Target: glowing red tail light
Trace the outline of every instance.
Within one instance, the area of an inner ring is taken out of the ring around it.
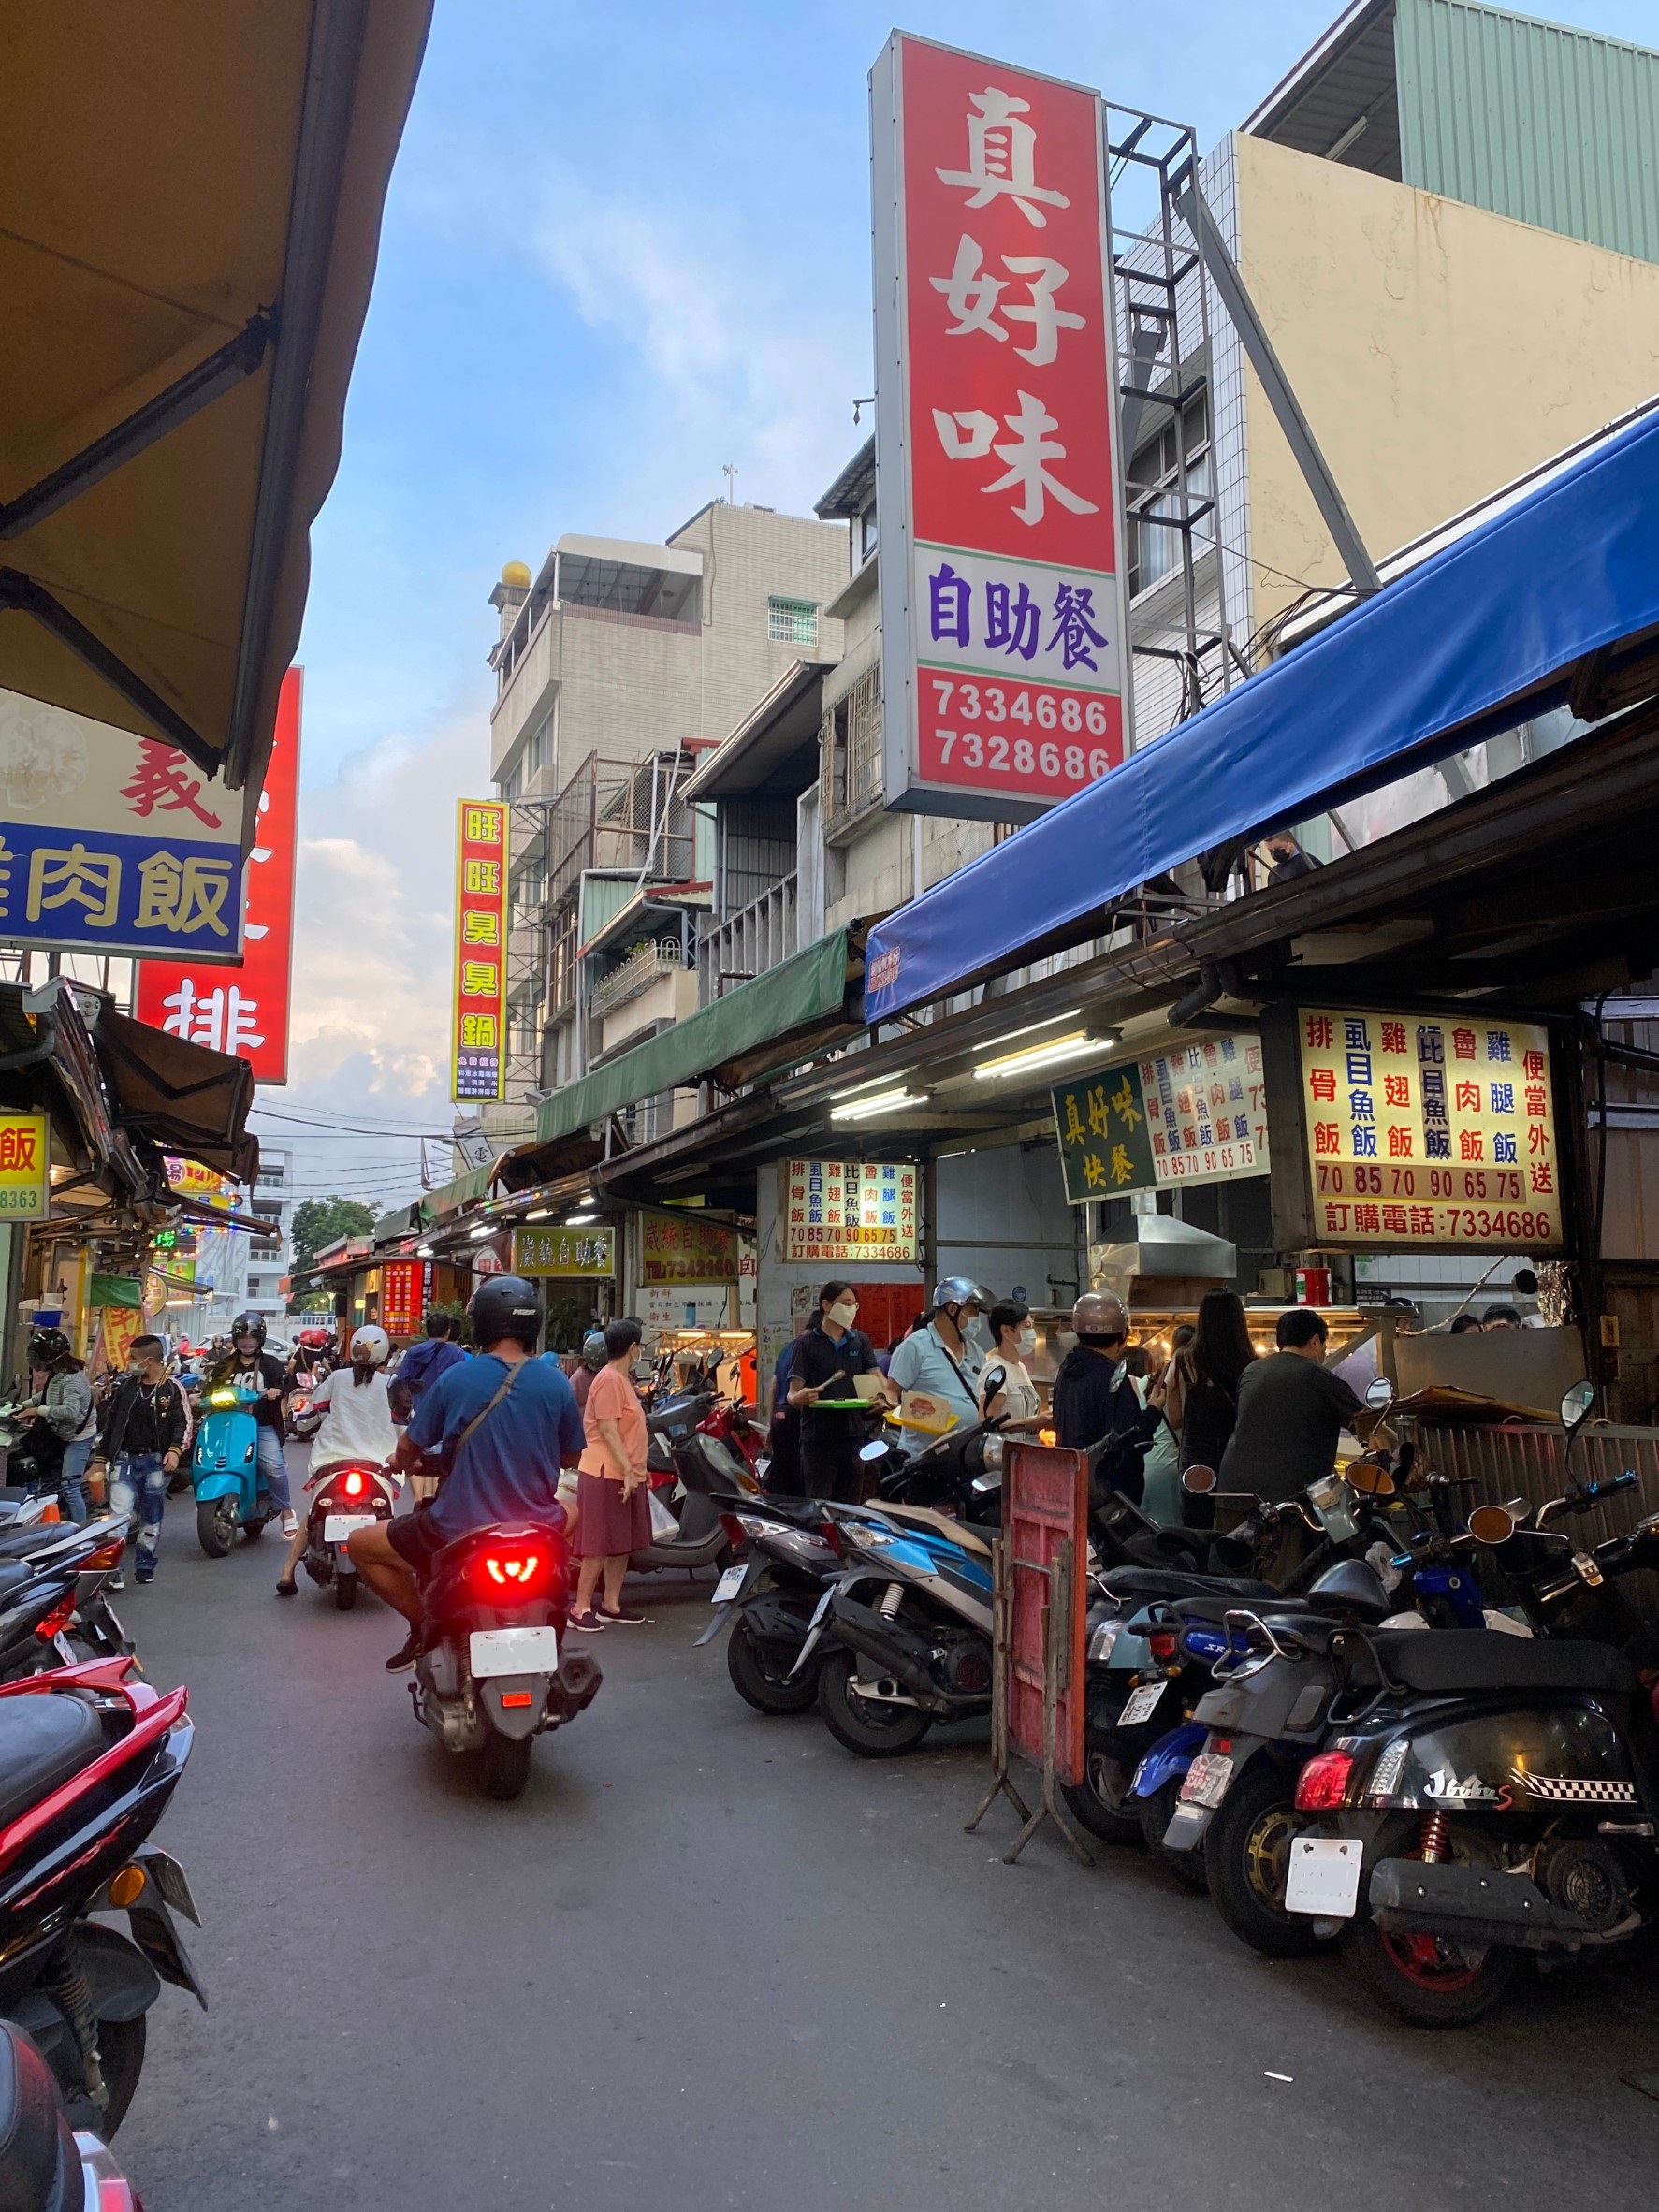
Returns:
[[[474,1563],[473,1576],[488,1594],[502,1600],[526,1596],[540,1591],[551,1582],[554,1564],[551,1548],[528,1549],[495,1547],[483,1553]]]
[[[343,1488],[347,1494],[353,1497],[358,1497],[365,1489],[366,1478],[360,1471],[354,1469],[346,1474],[343,1479]]]
[[[1150,1631],[1147,1640],[1152,1656],[1160,1666],[1167,1666],[1176,1659],[1179,1648],[1178,1631],[1167,1628],[1159,1628]]]
[[[1338,1809],[1344,1803],[1355,1761],[1351,1754],[1341,1751],[1330,1751],[1317,1755],[1306,1762],[1302,1768],[1295,1794],[1295,1808],[1302,1812],[1321,1812]]]
[[[73,1623],[76,1610],[75,1595],[72,1590],[53,1609],[37,1623],[34,1633],[40,1641],[49,1644]]]

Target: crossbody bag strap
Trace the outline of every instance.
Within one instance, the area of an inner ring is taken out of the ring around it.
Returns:
[[[520,1372],[530,1362],[526,1361],[517,1363],[485,1406],[472,1419],[457,1439],[452,1458],[458,1458],[461,1448],[492,1412],[510,1393]]]

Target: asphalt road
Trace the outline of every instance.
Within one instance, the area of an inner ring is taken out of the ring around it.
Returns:
[[[730,1690],[720,1645],[693,1653],[707,1591],[641,1584],[654,1624],[597,1638],[606,1681],[587,1715],[540,1744],[525,1797],[495,1805],[414,1721],[404,1682],[381,1670],[398,1630],[371,1599],[345,1617],[314,1590],[279,1605],[275,1536],[210,1563],[174,1504],[157,1581],[123,1604],[154,1680],[190,1683],[197,1748],[158,1836],[187,1866],[206,1924],[191,1940],[212,2011],[168,1988],[151,2016],[150,2061],[119,2147],[151,2212],[359,2212],[864,2211],[1112,2206],[1113,2212],[1324,2212],[1324,2207],[1650,2207],[1659,2150],[1659,1957],[1533,1982],[1482,2030],[1426,2037],[1387,2024],[1329,1962],[1267,1963],[1235,1944],[1204,1900],[1175,1893],[1137,1853],[1108,1852],[1086,1872],[1041,1837],[1014,1869],[1001,1864],[1012,1820],[998,1810],[980,1838],[962,1832],[986,1776],[982,1738],[879,1764],[844,1754],[814,1718],[765,1722]]]

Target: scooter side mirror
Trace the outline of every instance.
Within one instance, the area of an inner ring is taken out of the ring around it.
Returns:
[[[1570,1387],[1561,1400],[1560,1418],[1569,1435],[1575,1433],[1590,1416],[1594,1404],[1594,1388],[1587,1379]]]
[[[981,1392],[981,1404],[987,1406],[1005,1389],[1007,1381],[1007,1370],[999,1366],[989,1369],[982,1378]]]
[[[1182,1472],[1181,1486],[1187,1493],[1198,1496],[1208,1495],[1216,1490],[1219,1478],[1216,1470],[1204,1464],[1194,1464]]]
[[[1518,1524],[1518,1518],[1506,1507],[1501,1505],[1485,1505],[1475,1507],[1469,1514],[1467,1525],[1469,1535],[1476,1542],[1488,1547],[1495,1547],[1509,1541]]]
[[[1385,1376],[1379,1375],[1371,1382],[1365,1392],[1365,1401],[1368,1407],[1377,1411],[1384,1411],[1391,1403],[1395,1394],[1392,1383]]]
[[[1351,1462],[1345,1471],[1345,1478],[1352,1489],[1364,1495],[1380,1497],[1392,1496],[1395,1492],[1395,1485],[1391,1475],[1375,1461],[1361,1458]]]
[[[889,1447],[882,1439],[874,1439],[860,1448],[858,1456],[863,1463],[871,1463],[884,1460],[888,1456]]]

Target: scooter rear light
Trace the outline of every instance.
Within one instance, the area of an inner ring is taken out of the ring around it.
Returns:
[[[1168,1666],[1176,1659],[1179,1648],[1179,1635],[1175,1629],[1158,1628],[1151,1631],[1147,1637],[1148,1647],[1154,1660],[1160,1666]]]
[[[360,1471],[353,1469],[344,1476],[343,1488],[346,1493],[354,1498],[361,1495],[366,1484],[366,1478]]]
[[[543,1594],[552,1585],[555,1564],[551,1547],[496,1546],[481,1554],[473,1563],[473,1579],[485,1594],[497,1604]]]
[[[837,1558],[846,1558],[846,1551],[840,1530],[834,1521],[826,1518],[819,1525],[819,1531],[828,1547]]]
[[[80,1571],[87,1572],[112,1569],[120,1565],[125,1548],[125,1539],[117,1537],[89,1555],[82,1564]]]
[[[73,1622],[76,1610],[75,1597],[72,1590],[53,1609],[37,1623],[34,1631],[36,1638],[48,1645]]]
[[[516,1708],[529,1708],[532,1702],[532,1693],[526,1691],[502,1693],[500,1701],[503,1709]]]
[[[1295,1809],[1301,1812],[1322,1812],[1339,1809],[1345,1801],[1355,1761],[1351,1754],[1341,1751],[1330,1751],[1317,1755],[1302,1765],[1295,1793]]]

